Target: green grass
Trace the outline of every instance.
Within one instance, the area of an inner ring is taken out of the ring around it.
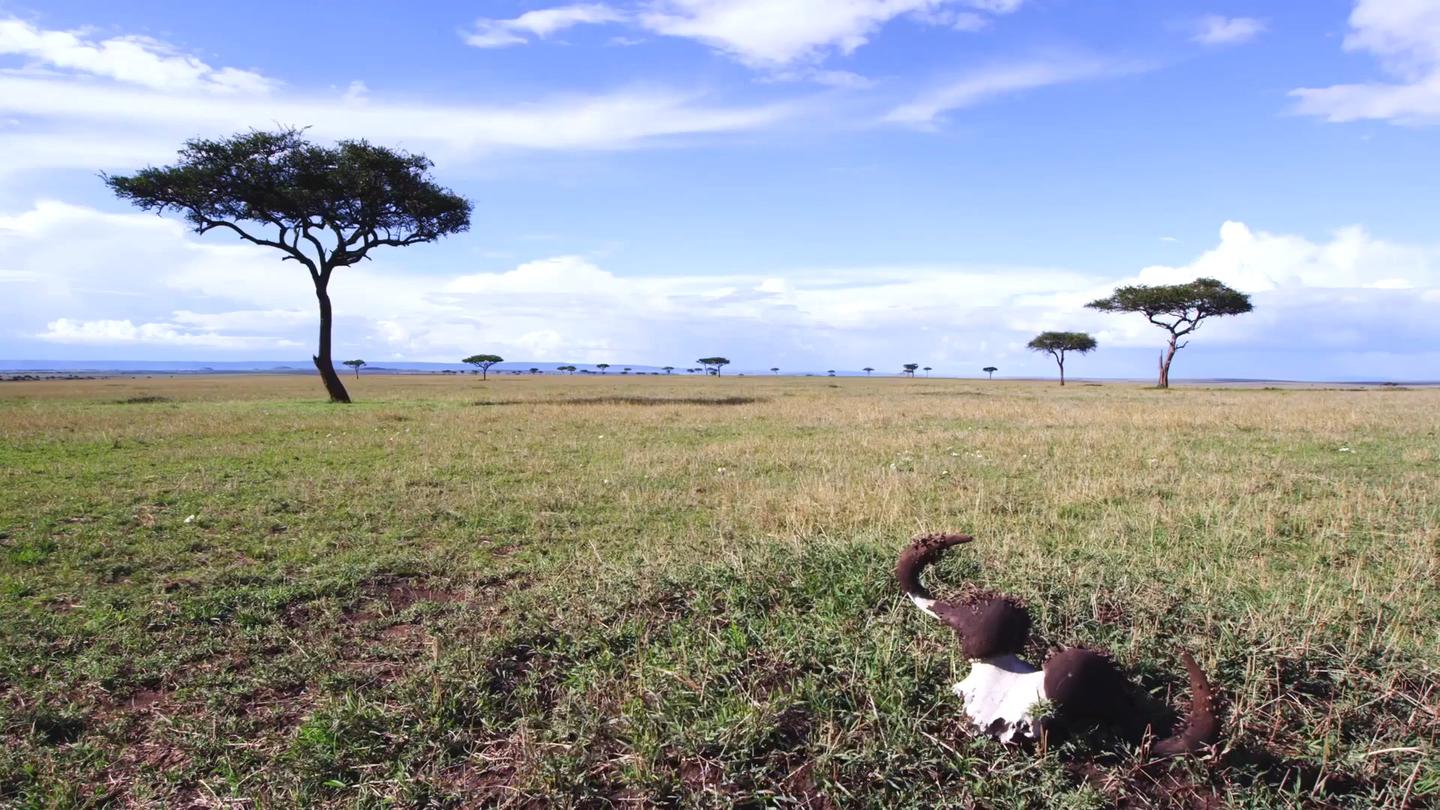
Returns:
[[[244,377],[3,384],[0,388],[0,806],[353,806],[598,805],[926,807],[1293,806],[1378,807],[1440,803],[1440,391],[1172,390],[930,380],[609,377],[603,378],[361,378],[354,407],[325,405],[313,378]],[[948,632],[899,600],[891,575],[895,555],[913,533],[968,530],[979,538],[938,570],[953,591],[967,580],[1023,597],[1037,620],[1033,659],[1051,645],[1086,644],[1109,650],[1161,699],[1184,700],[1178,650],[1192,649],[1225,696],[1225,739],[1206,757],[1154,766],[1100,733],[1035,753],[970,738],[949,687],[967,668]]]

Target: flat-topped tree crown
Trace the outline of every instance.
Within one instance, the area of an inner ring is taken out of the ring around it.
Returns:
[[[717,357],[702,358],[696,361],[707,368],[712,375],[719,376],[724,365],[730,364],[730,360],[723,357],[715,356]]]
[[[1090,302],[1087,307],[1108,313],[1141,313],[1152,323],[1170,332],[1168,347],[1160,357],[1158,387],[1169,388],[1169,372],[1175,353],[1189,343],[1180,339],[1192,333],[1208,318],[1244,314],[1253,310],[1249,295],[1238,291],[1213,278],[1203,277],[1188,283],[1169,285],[1130,285],[1117,288],[1111,296]]]
[[[315,362],[332,400],[346,403],[350,399],[334,370],[330,352],[332,315],[327,287],[334,269],[354,265],[380,246],[402,247],[431,241],[469,229],[470,201],[433,182],[429,158],[350,139],[330,146],[306,142],[300,129],[286,128],[271,132],[253,131],[219,139],[197,139],[186,142],[175,165],[146,168],[132,175],[103,177],[113,193],[144,210],[179,213],[201,234],[218,229],[231,231],[245,241],[281,251],[283,260],[294,260],[309,270],[320,307],[321,329]]]
[[[1026,345],[1032,351],[1048,353],[1056,360],[1059,368],[1061,385],[1065,386],[1065,362],[1067,353],[1086,354],[1096,349],[1098,344],[1095,338],[1087,333],[1079,332],[1046,331],[1039,334]]]
[[[463,359],[461,362],[474,366],[482,372],[482,380],[488,379],[488,369],[494,365],[505,361],[501,356],[493,354],[476,354]]]

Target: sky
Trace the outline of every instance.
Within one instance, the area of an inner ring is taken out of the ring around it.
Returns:
[[[317,319],[310,279],[294,263],[220,232],[197,236],[177,218],[143,213],[112,197],[100,177],[171,162],[185,139],[296,125],[317,141],[358,138],[429,155],[438,181],[474,201],[471,230],[435,243],[382,251],[332,281],[337,359],[452,362],[478,352],[520,361],[691,366],[698,356],[726,355],[735,369],[898,369],[912,361],[950,375],[1051,375],[1053,362],[1024,348],[1040,330],[1091,331],[1101,348],[1066,365],[1070,376],[1142,378],[1152,374],[1165,334],[1139,316],[1101,314],[1083,306],[1120,285],[1215,277],[1253,296],[1254,313],[1206,323],[1175,361],[1175,378],[1440,379],[1440,181],[1440,0],[617,0],[571,3],[499,0],[414,4],[249,2],[241,15],[190,2],[0,1],[0,359],[302,360],[313,351]]]

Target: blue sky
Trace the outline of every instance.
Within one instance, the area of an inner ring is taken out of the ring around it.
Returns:
[[[169,161],[182,140],[277,124],[308,125],[315,139],[362,137],[431,155],[439,179],[476,202],[470,233],[384,255],[335,279],[337,353],[372,360],[443,360],[490,350],[516,360],[677,364],[724,353],[740,368],[889,368],[916,361],[946,373],[1049,374],[1048,360],[1022,348],[1042,329],[1091,330],[1102,349],[1072,366],[1075,375],[1148,376],[1163,334],[1137,317],[1099,315],[1081,306],[1120,283],[1162,283],[1211,274],[1255,295],[1255,314],[1208,325],[1177,360],[1176,376],[1439,379],[1440,189],[1433,176],[1440,121],[1440,0],[1311,0],[1307,2],[1040,0],[653,0],[433,3],[401,13],[393,3],[248,3],[244,15],[219,15],[193,3],[0,2],[0,359],[304,359],[314,340],[309,279],[264,251],[130,210],[108,195],[96,176]]]

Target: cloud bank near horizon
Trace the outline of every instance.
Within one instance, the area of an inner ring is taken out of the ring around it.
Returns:
[[[528,361],[683,363],[687,357],[722,352],[743,367],[803,369],[887,367],[914,360],[956,374],[993,363],[1013,371],[1045,374],[1047,363],[1023,350],[1028,338],[1046,329],[1077,329],[1095,332],[1103,348],[1078,372],[1102,376],[1144,376],[1127,350],[1149,353],[1159,345],[1160,333],[1141,318],[1092,313],[1084,304],[1123,283],[1172,283],[1210,275],[1255,296],[1255,314],[1208,323],[1180,363],[1206,352],[1250,357],[1240,376],[1316,376],[1304,351],[1342,358],[1332,366],[1338,375],[1435,376],[1440,339],[1430,325],[1440,297],[1440,245],[1395,245],[1354,226],[1317,240],[1225,222],[1214,245],[1183,265],[1138,267],[1127,276],[1101,277],[1064,268],[968,265],[962,262],[884,267],[812,267],[713,275],[626,276],[581,255],[538,256],[508,268],[449,274],[408,270],[405,251],[393,251],[362,267],[348,268],[333,284],[338,352],[374,360],[448,362],[480,350]],[[221,359],[308,355],[315,324],[308,279],[263,249],[221,238],[193,236],[180,222],[137,213],[118,214],[57,202],[0,217],[0,318],[7,324],[0,354],[17,357]]]

